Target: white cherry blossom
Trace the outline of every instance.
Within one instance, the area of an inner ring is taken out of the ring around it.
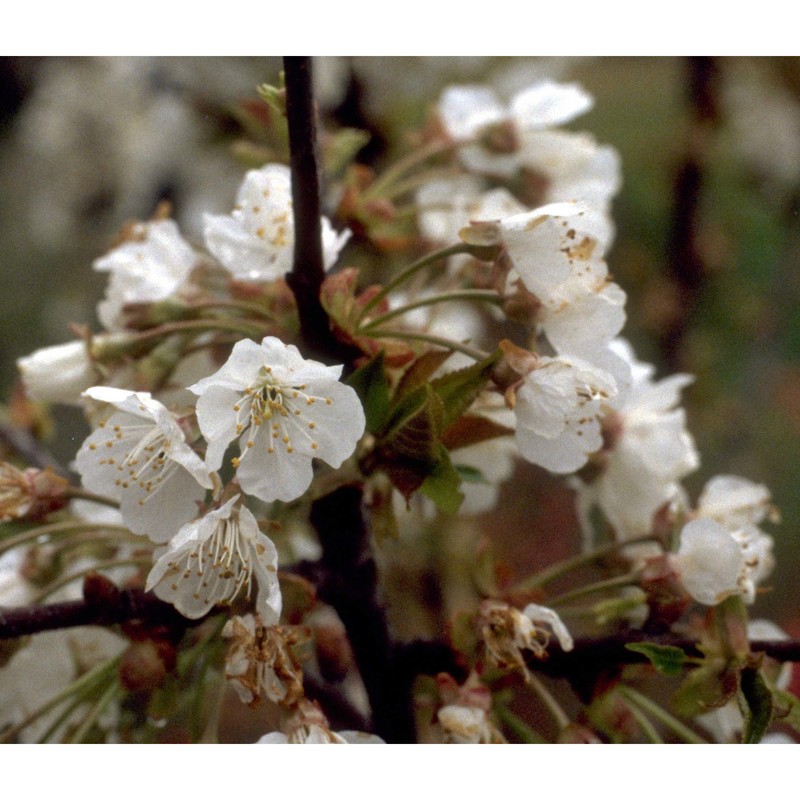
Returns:
[[[474,176],[462,175],[449,179],[440,179],[428,182],[417,192],[416,201],[419,209],[418,224],[421,233],[426,239],[443,244],[456,243],[459,238],[459,232],[471,221],[500,219],[525,212],[526,208],[505,189],[497,188],[485,192],[482,182]]]
[[[375,735],[357,731],[346,731],[336,732],[331,729],[328,721],[318,704],[302,697],[291,712],[282,719],[282,731],[275,731],[264,735],[256,743],[261,744],[385,744],[384,740]]]
[[[243,280],[272,280],[280,277],[291,269],[294,246],[294,223],[293,219],[290,169],[284,164],[268,164],[260,169],[248,171],[237,193],[236,206],[230,215],[204,215],[204,235],[208,249],[232,275]],[[349,230],[339,235],[324,216],[321,221],[324,267],[331,268],[349,237]]]
[[[715,477],[709,481],[701,494],[695,518],[685,525],[682,531],[679,552],[673,557],[685,588],[699,602],[712,606],[734,593],[742,595],[746,603],[754,603],[757,585],[768,576],[774,565],[772,538],[758,527],[769,511],[770,494],[767,487],[739,477],[726,475]]]
[[[326,366],[316,361],[304,359],[294,345],[287,345],[275,337],[265,337],[260,345],[248,339],[237,343],[225,365],[215,374],[196,383],[189,389],[198,395],[197,412],[199,426],[208,443],[206,462],[211,471],[220,468],[229,444],[238,439],[240,452],[233,460],[239,483],[244,491],[267,502],[293,500],[305,492],[313,478],[312,459],[318,458],[338,468],[353,452],[364,431],[366,418],[355,390],[339,382],[342,366]]]
[[[583,201],[592,207],[607,210],[613,197],[619,190],[621,183],[621,168],[619,153],[609,145],[599,145],[591,134],[557,130],[529,131],[523,136],[519,161],[525,173],[525,183],[536,183],[535,189],[541,204],[568,201]],[[611,219],[607,216],[608,226],[612,225]]]
[[[485,709],[477,707],[454,704],[449,704],[437,710],[437,720],[441,729],[444,743],[453,744],[480,744],[503,743],[505,740],[491,721]]]
[[[296,729],[289,734],[275,731],[264,735],[256,743],[261,744],[385,744],[385,741],[376,735],[358,731],[343,731],[335,732],[324,726],[314,724],[310,724]]]
[[[277,571],[278,553],[271,540],[261,532],[253,514],[239,502],[241,495],[236,495],[219,508],[183,526],[171,540],[156,562],[147,578],[146,590],[153,590],[159,598],[174,605],[177,610],[188,618],[200,618],[216,604],[229,603],[241,595],[250,596],[254,580],[257,588],[256,610],[266,625],[278,624],[282,604]]]
[[[701,518],[691,521],[684,526],[681,532],[679,549],[673,560],[684,588],[697,601],[706,605],[715,605],[732,595],[740,593],[739,586],[740,579],[745,570],[744,556],[741,548],[728,531],[714,520]]]
[[[747,479],[736,476],[722,475],[710,479],[704,488],[698,501],[698,514],[714,519],[732,530],[743,528],[749,525],[757,525],[765,519],[770,511],[771,493],[765,485],[755,483]]]
[[[552,292],[569,280],[578,281],[603,282],[607,275],[607,269],[602,259],[609,243],[608,235],[602,213],[579,202],[557,202],[502,219],[498,224],[500,236],[515,272],[510,277],[510,282],[518,277],[529,291],[540,299],[549,298]]]
[[[677,374],[658,381],[652,380],[656,369],[651,365],[637,360],[630,345],[619,338],[611,343],[612,350],[630,366],[632,379],[629,387],[623,387],[619,396],[611,401],[614,411],[605,420],[608,445],[601,474],[590,483],[577,482],[579,511],[589,543],[592,537],[588,521],[590,507],[597,505],[614,528],[618,539],[627,540],[647,534],[652,528],[654,514],[663,505],[679,496],[681,492],[679,481],[699,467],[699,456],[693,439],[686,427],[686,414],[679,406],[681,390],[694,380],[689,374]]]
[[[459,156],[466,167],[473,171],[509,177],[518,167],[520,138],[525,132],[541,130],[566,123],[590,109],[593,103],[592,97],[576,84],[560,84],[550,81],[542,81],[531,85],[514,95],[508,104],[503,103],[490,87],[479,85],[462,85],[446,87],[440,99],[438,109],[440,118],[448,135],[458,142],[467,142],[459,149]]]
[[[20,722],[50,699],[54,698],[80,676],[107,661],[120,655],[129,643],[126,638],[110,630],[95,626],[81,626],[69,629],[46,631],[31,637],[0,667],[0,729]],[[36,743],[52,726],[56,726],[50,741],[58,741],[77,725],[91,709],[91,705],[85,702],[73,708],[72,713],[62,716],[64,705],[56,706],[26,726],[19,734],[19,740],[24,743]],[[98,726],[110,733],[115,726],[119,705],[116,698],[98,721]]]
[[[739,547],[743,561],[738,580],[738,593],[742,594],[747,604],[755,601],[756,588],[771,572],[774,566],[773,538],[758,527],[771,510],[770,493],[766,486],[735,476],[722,475],[709,480],[700,496],[696,513],[699,520],[712,522],[726,532]]]
[[[116,409],[84,442],[76,455],[76,467],[86,488],[95,493],[118,500],[125,523],[136,533],[145,535],[160,544],[171,538],[182,524],[196,516],[198,504],[213,485],[212,479],[202,460],[187,443],[184,431],[171,412],[148,393],[98,386],[84,391],[84,397],[110,404]]]
[[[152,302],[167,298],[179,288],[197,262],[197,254],[180,234],[176,223],[169,219],[135,224],[129,232],[127,240],[93,263],[93,268],[97,271],[111,273],[105,299],[98,304],[98,317],[107,330],[118,330],[121,326],[120,315],[125,304]]]
[[[616,383],[611,375],[578,358],[557,357],[539,357],[537,368],[528,373],[516,394],[516,439],[520,452],[525,459],[556,473],[565,474],[574,472],[586,464],[589,455],[599,450],[602,445],[601,423],[608,401],[617,393]]]

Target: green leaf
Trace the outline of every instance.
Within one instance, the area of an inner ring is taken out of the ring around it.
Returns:
[[[375,357],[355,371],[346,381],[358,394],[364,409],[367,431],[374,434],[378,431],[385,421],[388,413],[389,405],[389,386],[385,370],[383,351],[380,351]]]
[[[446,430],[464,414],[490,379],[495,366],[500,358],[502,351],[498,350],[485,359],[466,368],[448,373],[432,381],[430,385],[441,399],[445,410],[442,430]]]
[[[392,411],[379,436],[375,453],[376,465],[384,470],[395,486],[407,500],[421,486],[428,476],[433,475],[440,460],[442,448],[437,438],[443,412],[442,403],[431,387],[427,385],[413,393]],[[446,468],[439,480],[447,479]]]
[[[513,436],[514,429],[501,425],[486,417],[475,414],[465,414],[448,427],[441,437],[443,443],[450,451],[470,446],[503,436]]]
[[[772,693],[760,670],[754,667],[746,667],[741,673],[739,690],[737,698],[744,721],[744,725],[742,742],[746,744],[754,744],[760,742],[768,728],[772,718],[773,710]]]
[[[440,444],[438,455],[438,459],[432,471],[421,485],[421,491],[436,504],[439,509],[448,514],[456,514],[464,498],[464,494],[460,491],[461,477],[450,461],[448,451]]]
[[[682,672],[687,656],[681,648],[669,645],[660,645],[644,642],[627,644],[625,648],[645,656],[661,674],[669,676],[677,676]]]
[[[449,350],[431,350],[418,358],[406,369],[399,382],[395,394],[395,403],[417,389],[425,385],[440,366],[452,355],[453,351]]]
[[[427,462],[436,462],[438,455],[438,433],[441,428],[441,420],[444,413],[443,404],[431,387],[427,385],[419,391],[413,393],[398,407],[393,410],[387,423],[384,427],[385,432],[381,438],[383,445],[391,447],[402,456]]]

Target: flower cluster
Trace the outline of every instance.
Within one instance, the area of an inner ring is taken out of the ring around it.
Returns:
[[[348,158],[320,219],[322,261],[313,316],[323,315],[321,330],[311,336],[294,258],[296,231],[290,167],[272,162],[245,173],[230,215],[204,214],[203,247],[190,244],[162,208],[153,220],[127,225],[118,244],[92,265],[110,278],[96,312],[103,331],[21,358],[19,365],[30,399],[81,404],[92,427],[74,458],[80,489],[46,472],[0,468],[1,519],[36,523],[64,509],[70,496],[118,509],[113,519],[60,520],[11,543],[37,546],[30,574],[43,585],[67,563],[72,570],[57,579],[71,583],[98,567],[133,569],[124,579],[172,606],[199,631],[183,641],[156,626],[130,634],[132,644],[114,654],[127,690],[167,690],[165,675],[204,675],[213,662],[245,705],[266,700],[280,708],[280,729],[260,738],[261,743],[380,742],[374,735],[333,731],[320,705],[305,696],[304,663],[352,717],[367,716],[384,677],[365,673],[377,663],[395,664],[397,630],[374,633],[385,617],[413,616],[395,587],[428,587],[436,569],[441,608],[422,638],[439,643],[444,619],[457,654],[427,690],[431,741],[501,743],[490,686],[498,670],[515,669],[523,690],[536,692],[566,739],[567,717],[532,670],[557,651],[565,657],[574,649],[572,619],[635,625],[650,614],[653,630],[677,620],[692,600],[710,606],[751,602],[773,565],[772,538],[759,527],[771,514],[767,487],[727,475],[710,480],[693,509],[681,482],[700,465],[680,397],[694,377],[683,373],[655,380],[655,367],[639,361],[624,338],[627,295],[611,276],[607,260],[615,233],[610,204],[620,185],[619,156],[587,134],[559,129],[589,109],[594,101],[580,86],[542,80],[504,101],[488,86],[451,86],[442,93],[422,149],[379,176]],[[562,479],[573,490],[586,552],[531,577],[496,568],[474,531],[497,507],[503,483],[514,477],[519,458]],[[556,578],[621,552],[627,573],[553,597]],[[354,647],[311,634],[313,608],[323,598],[335,604],[349,635],[366,637]],[[560,614],[569,602],[620,588],[615,596]],[[261,87],[273,111],[282,109],[284,91]],[[73,535],[77,553],[52,545],[57,537]],[[346,132],[330,145],[330,153],[349,152]],[[116,662],[94,687],[107,691]],[[469,665],[470,677],[455,679],[456,665]],[[297,544],[315,537],[309,559]],[[410,559],[396,571],[404,545]],[[373,661],[368,648],[385,648]],[[414,256],[401,266],[405,246]]]

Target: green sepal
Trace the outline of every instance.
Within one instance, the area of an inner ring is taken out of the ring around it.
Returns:
[[[735,662],[712,658],[689,673],[672,699],[672,705],[676,712],[685,717],[693,717],[723,706],[736,696],[739,686],[739,666]]]
[[[670,645],[661,645],[645,642],[626,644],[626,649],[639,653],[645,656],[656,669],[660,673],[667,676],[675,676],[680,675],[688,657],[681,648]]]
[[[760,742],[769,727],[773,714],[773,702],[772,693],[760,670],[755,667],[746,667],[741,673],[737,700],[744,722],[742,737],[742,744],[754,744]]]
[[[749,639],[747,631],[748,615],[746,607],[741,597],[736,595],[728,598],[713,608],[711,612],[713,619],[713,632],[716,636],[720,654],[724,657],[738,661],[741,665],[745,664],[750,653]],[[704,641],[703,652],[710,652],[709,648]]]
[[[350,375],[346,381],[357,393],[362,403],[366,419],[366,427],[367,431],[374,434],[379,430],[386,420],[389,408],[389,386],[385,370],[384,354],[381,350],[377,355]]]
[[[800,698],[789,692],[775,687],[771,687],[774,718],[792,727],[796,732],[800,733]]]

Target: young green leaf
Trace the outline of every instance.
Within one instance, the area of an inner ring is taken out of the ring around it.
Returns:
[[[350,375],[346,382],[356,391],[362,403],[366,419],[366,430],[371,433],[376,433],[386,420],[389,407],[389,386],[385,370],[383,350],[377,355]]]
[[[448,514],[456,514],[464,498],[464,494],[460,491],[461,477],[450,461],[448,451],[440,444],[438,454],[438,459],[433,469],[421,486],[421,491],[430,499],[444,512]]]
[[[627,644],[626,649],[639,653],[645,656],[662,675],[675,676],[681,674],[687,658],[685,653],[681,648],[669,645],[661,645],[644,642]]]

